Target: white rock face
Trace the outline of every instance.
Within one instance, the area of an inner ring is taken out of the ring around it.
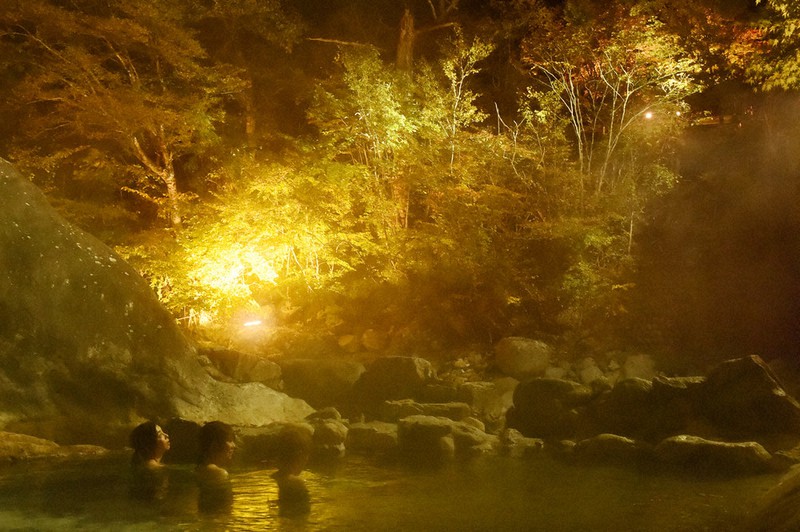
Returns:
[[[167,418],[175,416],[202,422],[215,419],[237,424],[259,425],[288,418],[303,417],[312,410],[308,405],[258,384],[236,385],[213,381],[199,363],[195,349],[137,272],[103,243],[66,222],[48,204],[43,194],[4,160],[0,159],[0,362],[0,429],[17,431],[65,443],[120,444],[131,425],[142,418]]]

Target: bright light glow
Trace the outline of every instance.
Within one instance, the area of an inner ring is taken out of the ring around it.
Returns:
[[[206,289],[216,290],[226,298],[247,299],[252,296],[247,280],[247,276],[255,276],[260,281],[275,285],[279,274],[275,270],[272,262],[259,253],[246,249],[240,245],[235,244],[228,247],[210,250],[206,248],[199,248],[198,254],[202,252],[204,256],[196,261],[197,265],[191,273],[196,282]]]
[[[676,111],[676,116],[681,116],[681,111]]]
[[[271,306],[264,306],[248,305],[233,313],[228,324],[228,331],[232,348],[246,352],[258,352],[263,346],[267,344],[274,333],[276,322],[274,312]]]
[[[653,113],[649,111],[647,112],[646,112],[644,116],[646,120],[647,118],[648,120],[653,118]]]
[[[201,326],[207,326],[211,324],[214,320],[212,314],[202,309],[199,313],[198,324]]]

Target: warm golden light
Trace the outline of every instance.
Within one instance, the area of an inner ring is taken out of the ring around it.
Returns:
[[[647,112],[646,112],[644,116],[646,120],[647,118],[648,120],[653,118],[653,113],[649,111]]]
[[[232,347],[247,352],[258,352],[264,345],[268,343],[275,330],[276,320],[274,309],[270,306],[257,306],[253,305],[246,308],[241,308],[233,313],[228,325],[228,333]]]

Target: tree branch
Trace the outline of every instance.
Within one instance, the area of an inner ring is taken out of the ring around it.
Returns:
[[[343,41],[335,39],[323,38],[309,37],[305,40],[312,41],[321,42],[334,44],[347,46],[368,47],[374,46],[366,43],[355,42],[349,41]]]

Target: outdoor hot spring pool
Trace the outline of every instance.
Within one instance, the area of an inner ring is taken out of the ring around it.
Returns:
[[[726,531],[735,528],[758,500],[780,477],[774,474],[735,478],[715,478],[623,467],[575,465],[543,456],[530,458],[480,457],[425,469],[406,464],[349,456],[335,466],[315,467],[303,474],[312,493],[311,513],[302,517],[281,515],[276,502],[277,488],[268,470],[232,470],[234,502],[230,512],[211,516],[198,511],[197,492],[190,466],[169,467],[169,486],[162,501],[144,504],[129,497],[128,456],[116,453],[102,458],[19,463],[0,467],[0,530],[322,530],[367,531],[413,530],[430,531],[488,530],[567,531]]]

